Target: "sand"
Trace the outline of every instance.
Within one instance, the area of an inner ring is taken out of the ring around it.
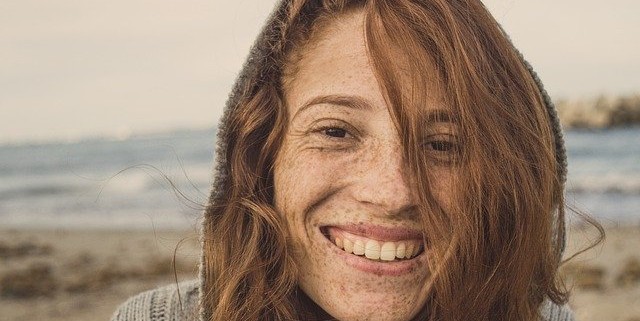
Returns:
[[[116,307],[130,296],[148,289],[177,282],[173,272],[172,258],[176,249],[177,280],[181,281],[196,278],[199,256],[198,239],[194,231],[90,231],[64,230],[0,230],[0,312],[0,321],[39,320],[45,321],[64,320],[108,320]],[[562,273],[573,288],[570,303],[579,321],[640,321],[640,227],[609,227],[607,231],[607,240],[601,245],[583,254],[565,266]],[[578,249],[588,243],[593,233],[574,227],[570,232],[568,254],[574,253]]]
[[[625,227],[610,227],[606,229],[606,240],[598,246],[576,257],[564,266],[563,270],[567,283],[572,289],[570,304],[574,311],[578,321],[595,321],[599,320],[618,321],[640,321],[640,227],[634,226]],[[591,242],[594,237],[593,231],[588,231],[578,228],[572,228],[569,233],[569,242],[566,254],[572,254]]]
[[[172,260],[176,247],[176,268],[179,282],[196,277],[199,258],[198,236],[193,232],[183,231],[93,231],[61,230],[48,231],[40,230],[0,230],[0,317],[0,321],[39,320],[108,320],[118,305],[130,296],[148,289],[175,282]]]

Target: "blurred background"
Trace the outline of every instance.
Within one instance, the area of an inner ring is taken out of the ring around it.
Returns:
[[[180,240],[187,240],[176,261],[183,279],[194,275],[198,243],[194,236],[212,179],[211,173],[216,126],[229,90],[262,24],[273,7],[274,0],[218,0],[0,1],[0,265],[0,310],[13,312],[0,316],[0,320],[77,320],[108,314],[130,294],[171,280],[171,254]],[[564,126],[570,163],[566,197],[570,205],[592,216],[608,228],[609,240],[566,268],[566,277],[576,288],[572,304],[580,320],[640,320],[640,292],[640,90],[640,2],[629,0],[596,1],[592,0],[487,0],[483,1],[541,77],[545,87],[557,105]],[[577,215],[571,215],[570,253],[582,248],[596,237]],[[131,263],[141,256],[153,263],[141,266]],[[176,194],[168,181],[174,182],[184,195]]]

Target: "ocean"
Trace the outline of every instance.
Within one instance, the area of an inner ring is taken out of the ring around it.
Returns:
[[[0,146],[0,226],[16,228],[94,228],[117,229],[183,229],[198,225],[212,180],[212,171],[215,129],[202,130],[188,130],[133,137],[121,140],[95,139],[69,143],[10,145]],[[569,176],[567,184],[567,200],[570,205],[596,218],[603,224],[640,224],[640,128],[601,130],[570,130],[565,133],[569,160]],[[569,216],[571,224],[579,223],[577,216]]]

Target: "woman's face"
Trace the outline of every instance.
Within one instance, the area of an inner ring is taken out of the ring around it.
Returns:
[[[363,14],[358,13],[336,18],[308,47],[297,67],[295,76],[284,90],[290,122],[277,159],[274,174],[276,208],[285,217],[296,250],[294,255],[299,269],[299,284],[302,290],[327,313],[340,320],[410,320],[425,304],[428,294],[427,284],[430,274],[427,263],[429,257],[424,250],[422,225],[416,209],[415,187],[403,157],[400,140],[368,58],[364,39]],[[446,167],[438,166],[433,169],[432,188],[438,201],[445,205],[450,188],[448,184],[450,173]],[[425,148],[442,141],[441,137],[450,137],[449,126],[434,125],[425,129]],[[425,109],[436,109],[436,102],[426,102]],[[443,153],[436,147],[432,152]]]

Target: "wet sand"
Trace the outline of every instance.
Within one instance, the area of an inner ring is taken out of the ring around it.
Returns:
[[[108,320],[116,307],[130,296],[145,290],[176,282],[172,263],[175,249],[177,280],[182,281],[196,277],[199,258],[198,238],[195,231],[91,231],[65,230],[0,230],[0,321],[39,320],[46,321],[69,320]],[[640,321],[640,227],[609,227],[606,242],[574,259],[563,268],[563,275],[573,290],[570,302],[579,321]],[[567,253],[571,254],[588,243],[594,234],[579,228],[571,228]]]

